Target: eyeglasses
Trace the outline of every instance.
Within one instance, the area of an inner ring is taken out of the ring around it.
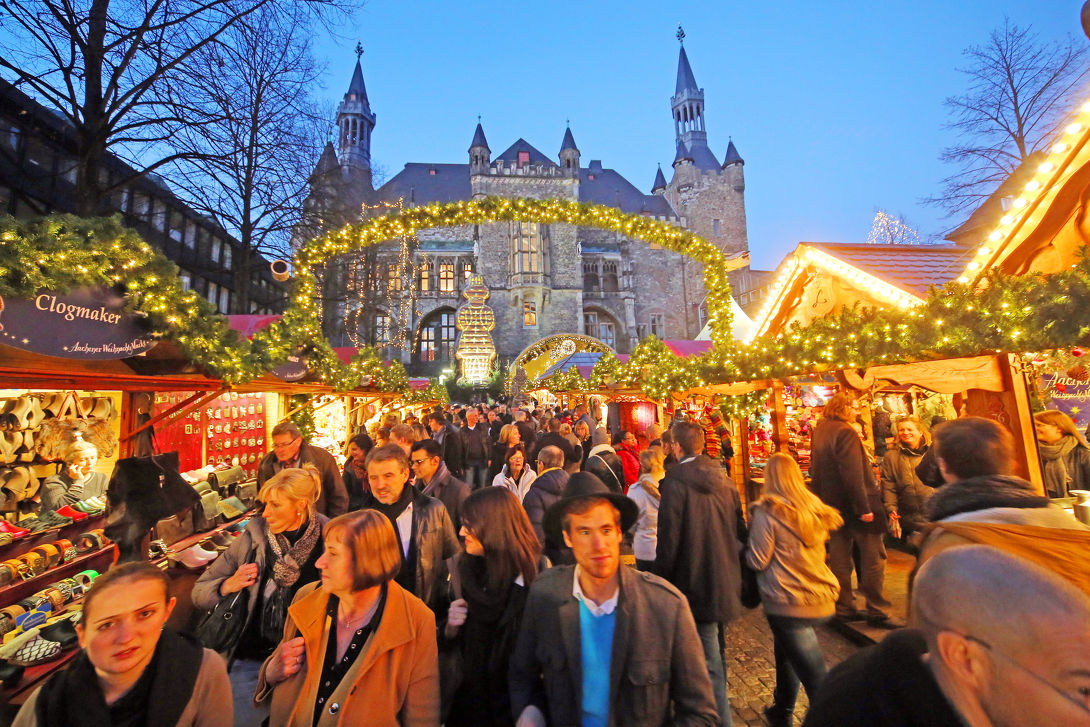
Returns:
[[[943,629],[960,636],[968,641],[978,644],[992,654],[999,657],[1058,695],[1076,706],[1084,712],[1090,713],[1090,693],[1080,693],[1075,696],[1054,685],[1050,681],[1031,670],[1023,666],[1014,658],[995,648],[989,643],[976,637],[949,629]]]
[[[280,444],[273,443],[272,449],[276,450],[282,450],[288,448],[298,441],[300,441],[301,437],[298,437],[293,439],[288,442]]]
[[[427,461],[431,457],[425,457],[427,458],[416,459],[412,459],[410,460],[411,464],[415,466],[423,463]]]

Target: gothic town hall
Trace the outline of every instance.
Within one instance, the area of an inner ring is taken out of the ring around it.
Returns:
[[[493,224],[424,230],[411,239],[393,240],[327,266],[322,286],[325,330],[334,346],[377,345],[390,358],[413,363],[409,373],[431,376],[452,365],[456,337],[455,310],[463,303],[462,288],[471,273],[480,273],[490,289],[496,324],[493,336],[500,360],[511,361],[530,343],[553,334],[580,333],[599,339],[619,353],[629,352],[643,335],[654,334],[664,339],[693,339],[706,323],[701,265],[686,257],[612,232],[574,226],[505,222]],[[748,253],[744,192],[744,162],[731,140],[719,158],[708,143],[704,99],[683,45],[679,53],[676,87],[670,102],[677,147],[669,181],[659,168],[648,193],[596,159],[586,159],[570,129],[558,132],[559,148],[554,158],[521,137],[495,153],[480,122],[471,136],[464,163],[412,162],[375,189],[372,176],[371,145],[377,117],[370,105],[359,60],[337,114],[337,141],[328,143],[310,179],[305,235],[336,228],[366,215],[379,215],[400,204],[408,207],[493,196],[572,200],[615,207],[626,213],[651,216],[681,226],[716,243],[729,258]],[[747,287],[748,265],[732,272],[733,290]]]

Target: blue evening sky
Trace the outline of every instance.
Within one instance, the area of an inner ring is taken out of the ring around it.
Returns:
[[[525,2],[370,0],[335,37],[319,40],[317,53],[328,66],[323,94],[331,106],[342,97],[350,78],[357,39],[364,44],[363,66],[371,107],[379,115],[372,142],[373,161],[393,176],[407,162],[464,163],[478,113],[494,155],[521,137],[555,158],[568,118],[585,165],[597,158],[648,192],[660,161],[669,179],[675,144],[669,102],[675,86],[678,48],[674,33],[680,21],[687,35],[685,45],[698,83],[705,91],[709,144],[720,160],[731,136],[745,160],[748,230],[754,268],[773,268],[800,240],[864,242],[876,208],[903,215],[926,237],[953,224],[919,200],[936,192],[946,171],[937,156],[955,137],[942,126],[947,117],[943,99],[964,89],[966,77],[956,72],[964,47],[982,42],[1008,15],[1015,24],[1032,26],[1043,38],[1087,41],[1078,23],[1082,0],[976,0],[899,2],[655,2],[639,0]]]

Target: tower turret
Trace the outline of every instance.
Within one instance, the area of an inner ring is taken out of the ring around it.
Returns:
[[[580,153],[576,145],[571,131],[569,126],[566,130],[563,139],[561,148],[559,153],[560,165],[565,175],[573,177],[578,177],[580,165]]]
[[[697,84],[683,44],[685,34],[679,24],[677,35],[680,45],[678,67],[675,93],[671,100],[672,113],[675,123],[675,135],[679,143],[684,143],[689,152],[696,167],[703,171],[718,170],[721,166],[707,145],[704,109],[704,91]]]
[[[470,160],[471,174],[487,174],[490,163],[490,152],[483,129],[479,118],[471,144],[468,150]]]
[[[337,125],[339,130],[338,147],[338,155],[341,167],[348,175],[362,178],[367,186],[371,189],[371,134],[376,122],[377,116],[370,109],[360,61],[363,51],[359,43],[356,48],[357,60],[349,88],[337,109]]]
[[[651,191],[654,194],[659,194],[664,192],[667,186],[666,179],[659,164]]]

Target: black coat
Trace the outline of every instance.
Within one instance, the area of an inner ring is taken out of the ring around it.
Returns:
[[[890,634],[877,644],[857,653],[834,668],[825,679],[810,705],[803,727],[963,727],[963,723],[938,686],[930,669],[921,658],[926,651],[926,644],[920,631],[905,629]]]
[[[320,496],[315,506],[318,512],[332,518],[348,511],[348,494],[335,459],[329,452],[319,447],[303,442],[299,448],[298,467],[308,462],[318,468],[322,483]],[[277,459],[275,452],[270,452],[260,461],[257,477],[257,486],[259,490],[264,483],[276,473],[274,466]]]
[[[443,432],[441,444],[441,457],[448,470],[456,477],[464,476],[464,448],[458,428],[448,422],[444,424],[441,432]],[[432,434],[433,439],[440,441],[438,432]]]
[[[490,456],[491,442],[489,437],[487,424],[478,421],[477,427],[471,428],[465,426],[458,430],[464,452],[465,464],[482,464],[487,465]]]
[[[845,522],[845,527],[856,530],[885,533],[886,519],[881,490],[876,481],[859,436],[849,424],[838,419],[824,418],[815,427],[811,441],[811,463],[809,471],[812,491],[826,504],[839,510]],[[868,513],[874,513],[873,523],[863,523],[859,518]]]
[[[601,449],[593,449],[584,464],[583,471],[593,474],[605,484],[613,492],[622,494],[625,490],[625,476],[623,463],[619,455],[610,447],[605,447]]]
[[[564,456],[564,461],[565,465],[575,461],[575,452],[570,442],[557,432],[549,432],[539,436],[535,441],[534,448],[532,455],[535,459],[540,453],[543,448],[547,446],[555,446],[559,448]]]
[[[545,512],[561,498],[570,476],[564,469],[551,469],[538,476],[532,483],[523,501],[523,505],[545,554],[554,565],[567,559],[562,552],[568,550],[563,542],[549,542],[543,527]]]
[[[736,486],[717,463],[703,454],[671,467],[660,483],[661,498],[658,519],[658,538],[654,571],[677,587],[688,598],[696,623],[729,622],[741,614],[740,592],[741,580],[739,554],[741,543],[748,536]]]
[[[471,492],[469,485],[463,481],[453,476],[444,465],[440,464],[431,481],[421,490],[423,495],[437,499],[444,504],[450,517],[455,533],[459,533],[461,526],[461,515],[462,505]]]
[[[617,607],[610,667],[609,727],[712,726],[719,724],[711,685],[699,637],[684,597],[674,587],[654,576],[622,565],[619,570],[620,590]],[[541,709],[550,725],[572,726],[581,724],[582,674],[580,639],[580,604],[573,594],[574,567],[566,566],[545,570],[531,585],[519,637],[510,665],[509,682],[512,714],[516,719],[530,703]]]

